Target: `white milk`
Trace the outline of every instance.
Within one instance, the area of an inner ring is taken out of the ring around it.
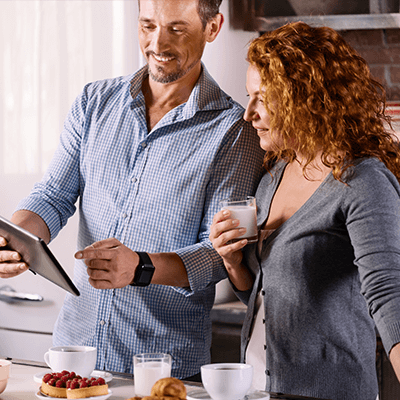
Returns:
[[[246,233],[238,237],[235,241],[246,238],[251,242],[257,241],[257,229],[256,210],[256,206],[235,205],[231,206],[224,206],[224,209],[228,209],[231,213],[231,219],[238,219],[240,222],[239,227],[244,227],[247,229]]]
[[[149,396],[152,388],[155,382],[162,378],[170,377],[171,373],[171,365],[163,362],[150,361],[136,364],[134,368],[134,382],[135,392],[136,396]]]

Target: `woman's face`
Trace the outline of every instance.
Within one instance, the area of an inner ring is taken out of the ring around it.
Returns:
[[[249,65],[247,72],[247,78],[246,87],[249,98],[245,113],[243,117],[246,121],[251,122],[253,126],[257,131],[257,133],[260,138],[260,145],[263,150],[273,150],[274,146],[278,138],[275,134],[273,140],[270,129],[270,116],[263,100],[263,93],[260,92],[261,80],[260,74],[255,66]]]

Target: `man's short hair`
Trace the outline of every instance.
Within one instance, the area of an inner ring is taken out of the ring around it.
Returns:
[[[198,0],[198,11],[200,18],[202,22],[203,28],[205,28],[208,22],[216,16],[219,12],[219,8],[222,2],[222,0]]]
[[[219,12],[219,8],[222,2],[222,0],[197,0],[198,2],[198,13],[199,15],[204,29],[209,21],[213,19]],[[139,11],[140,9],[140,0],[138,0]]]

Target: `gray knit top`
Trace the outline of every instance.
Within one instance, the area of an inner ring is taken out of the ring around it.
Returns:
[[[303,206],[263,242],[261,257],[257,257],[256,244],[245,246],[244,261],[255,274],[255,282],[252,290],[237,294],[248,306],[242,333],[241,361],[245,361],[245,352],[251,330],[255,300],[260,289],[264,295],[266,348],[266,390],[335,400],[375,400],[378,392],[375,364],[376,352],[375,323],[387,352],[400,340],[400,185],[391,172],[378,160],[372,158],[359,160],[346,177],[346,184],[338,181],[330,174]],[[286,164],[280,161],[272,171],[272,176],[266,172],[260,183],[256,195],[259,227],[266,221],[273,196],[278,186]]]

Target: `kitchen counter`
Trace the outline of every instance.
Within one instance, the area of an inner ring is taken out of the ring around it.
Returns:
[[[10,374],[7,387],[4,392],[0,395],[0,400],[38,400],[35,394],[39,391],[40,384],[33,379],[36,374],[43,374],[48,371],[50,371],[44,363],[40,363],[13,359]],[[113,379],[109,384],[109,388],[112,392],[111,400],[124,400],[134,396],[134,382],[131,374],[113,373]],[[273,394],[271,392],[270,397],[271,400],[279,399],[282,400],[322,400],[313,398]],[[188,391],[202,385],[190,382],[185,382]]]

